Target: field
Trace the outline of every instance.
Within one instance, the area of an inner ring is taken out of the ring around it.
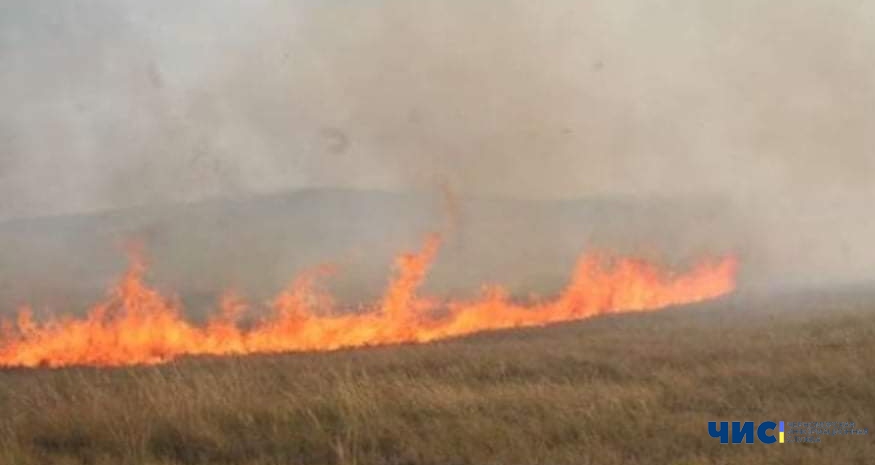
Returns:
[[[872,436],[824,436],[820,444],[722,445],[707,434],[708,420],[854,421],[860,427],[875,428],[875,363],[875,299],[870,292],[844,291],[739,298],[649,314],[607,316],[567,325],[483,334],[432,344],[321,353],[187,359],[161,366],[114,369],[75,368],[51,370],[16,369],[0,371],[0,461],[4,464],[396,464],[550,464],[587,464],[872,463],[875,452]]]

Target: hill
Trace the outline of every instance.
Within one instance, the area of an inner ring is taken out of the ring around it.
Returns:
[[[445,242],[427,282],[428,292],[461,295],[478,291],[483,283],[502,283],[516,292],[550,294],[561,287],[581,251],[596,248],[672,263],[735,251],[740,235],[732,225],[733,213],[720,199],[646,198],[595,198],[559,201],[541,201],[498,198],[451,198],[438,194],[337,190],[310,190],[235,199],[216,199],[197,203],[143,207],[91,214],[18,220],[0,223],[0,246],[5,258],[0,264],[0,308],[7,313],[23,304],[54,311],[79,312],[100,298],[125,267],[125,245],[134,241],[143,245],[150,267],[149,278],[168,293],[179,295],[191,309],[210,307],[224,290],[233,289],[255,300],[270,298],[303,270],[325,263],[335,264],[340,272],[330,281],[334,293],[350,303],[375,299],[384,288],[394,255],[417,248],[428,232],[441,232]]]

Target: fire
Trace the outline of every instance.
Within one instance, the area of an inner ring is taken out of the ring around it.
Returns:
[[[268,316],[246,327],[237,322],[249,306],[233,294],[224,295],[219,309],[207,324],[199,326],[185,320],[180,303],[166,297],[144,282],[145,265],[137,256],[133,256],[128,271],[103,302],[93,307],[83,319],[64,317],[37,323],[27,309],[20,312],[16,322],[4,321],[0,330],[0,366],[53,367],[76,365],[113,366],[163,363],[184,355],[223,355],[279,352],[331,350],[341,348],[428,341],[496,329],[532,326],[580,319],[613,312],[646,311],[718,297],[734,290],[737,261],[732,257],[703,262],[684,274],[669,273],[645,261],[627,258],[611,259],[596,255],[582,256],[567,287],[555,299],[522,304],[513,301],[502,287],[488,287],[479,298],[468,301],[446,301],[420,296],[417,292],[439,248],[439,239],[432,235],[418,253],[403,254],[396,259],[395,272],[381,300],[359,312],[338,312],[331,296],[318,288],[320,273],[310,273],[299,278],[271,302]]]

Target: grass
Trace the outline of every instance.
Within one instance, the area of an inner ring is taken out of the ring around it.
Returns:
[[[875,430],[875,298],[857,293],[738,299],[651,314],[610,316],[568,325],[491,333],[428,345],[392,347],[330,353],[187,359],[161,366],[114,369],[76,368],[52,370],[0,370],[0,463],[5,464],[386,464],[504,464],[668,464],[873,463],[875,447],[871,436],[823,437],[820,444],[722,445],[707,434],[708,420],[852,421]]]

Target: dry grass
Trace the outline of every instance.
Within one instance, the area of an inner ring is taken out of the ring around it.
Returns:
[[[608,317],[564,326],[487,334],[437,344],[330,353],[185,360],[163,366],[116,369],[7,370],[0,372],[0,461],[4,464],[435,464],[609,464],[872,463],[875,457],[872,437],[827,437],[817,445],[722,445],[706,433],[708,420],[854,421],[864,427],[875,428],[875,313],[862,303],[875,301],[857,294],[844,298],[816,294],[802,299],[740,300],[655,314]]]

